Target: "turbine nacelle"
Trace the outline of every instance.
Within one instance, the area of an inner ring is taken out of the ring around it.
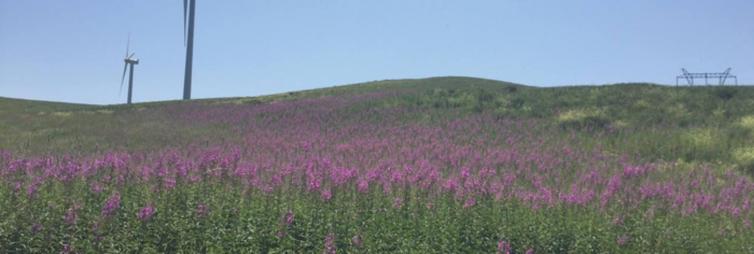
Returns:
[[[127,63],[125,64],[139,64],[139,59],[137,58],[127,58],[123,60]]]
[[[127,44],[126,58],[125,56],[124,60],[126,63],[127,64],[137,64],[139,63],[139,59],[138,58],[134,58],[135,52],[133,52],[129,55],[128,56],[129,49]],[[130,35],[129,37],[129,45],[130,43]]]

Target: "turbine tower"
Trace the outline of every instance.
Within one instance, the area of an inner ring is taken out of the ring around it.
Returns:
[[[126,53],[124,60],[124,66],[119,93],[122,92],[124,82],[126,73],[126,70],[130,67],[128,87],[128,91],[127,104],[132,104],[133,79],[134,65],[136,65],[140,62],[138,58],[134,58],[135,52],[129,55],[130,37],[129,35],[129,39],[127,44]]]
[[[193,49],[194,31],[195,9],[195,0],[183,0],[184,13],[183,19],[184,23],[184,41],[186,49],[186,58],[185,71],[184,82],[183,99],[188,101],[191,97],[192,71]]]

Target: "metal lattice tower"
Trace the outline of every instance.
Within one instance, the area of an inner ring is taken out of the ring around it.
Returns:
[[[724,72],[700,73],[692,73],[688,72],[685,68],[682,68],[682,74],[676,77],[676,86],[680,85],[679,84],[679,80],[683,79],[687,81],[687,85],[692,86],[695,84],[695,79],[704,79],[706,85],[710,85],[709,80],[712,79],[717,79],[717,84],[723,86],[727,80],[733,79],[735,85],[739,85],[738,84],[737,76],[730,74],[731,68],[727,68]]]

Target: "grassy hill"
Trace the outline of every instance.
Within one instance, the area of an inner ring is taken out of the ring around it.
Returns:
[[[0,97],[0,148],[28,154],[48,154],[77,152],[86,153],[111,149],[134,150],[149,150],[194,143],[221,143],[238,138],[239,133],[234,131],[231,125],[220,122],[197,122],[174,118],[174,112],[223,107],[234,110],[282,101],[298,100],[332,96],[350,96],[375,92],[392,94],[387,97],[361,104],[365,107],[416,107],[430,109],[431,114],[413,120],[430,121],[432,115],[464,116],[474,114],[491,114],[501,118],[530,119],[541,119],[543,124],[559,127],[563,133],[571,133],[588,139],[594,135],[593,144],[606,146],[618,153],[627,153],[649,161],[659,160],[714,163],[750,171],[754,170],[754,87],[747,86],[727,87],[700,86],[696,87],[671,87],[652,84],[631,83],[610,85],[539,88],[492,80],[462,77],[439,77],[422,79],[378,81],[257,97],[246,97],[140,103],[132,106],[120,105],[98,106],[9,99]]]
[[[566,253],[754,253],[754,208],[754,87],[671,87],[648,84],[539,88],[499,81],[460,77],[380,81],[264,96],[98,106],[30,101],[0,98],[0,219],[0,252],[5,253],[194,253]]]

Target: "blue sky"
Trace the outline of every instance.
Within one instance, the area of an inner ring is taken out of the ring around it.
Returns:
[[[193,98],[259,95],[375,80],[453,75],[482,77],[540,86],[613,83],[638,81],[671,84],[682,66],[692,71],[720,71],[730,66],[743,84],[754,81],[754,0],[713,1],[625,0],[524,1],[488,0],[445,1],[437,0],[311,0],[219,1],[197,0],[194,82]],[[182,0],[0,0],[0,96],[98,104],[123,103],[127,93],[118,93],[127,37],[131,33],[131,47],[141,60],[135,71],[134,98],[135,102],[178,99],[182,96],[184,54]]]

